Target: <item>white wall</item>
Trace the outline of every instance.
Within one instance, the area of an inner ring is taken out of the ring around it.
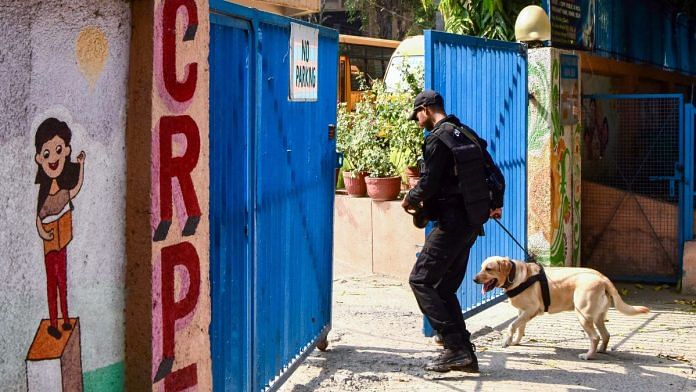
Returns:
[[[73,131],[72,160],[83,149],[86,153],[84,186],[73,202],[73,240],[68,246],[68,299],[70,317],[80,317],[82,364],[86,388],[89,384],[91,371],[109,366],[112,372],[105,375],[108,382],[119,385],[120,372],[112,369],[124,360],[123,330],[125,243],[125,131],[129,40],[130,36],[130,7],[127,1],[103,0],[96,1],[80,0],[40,1],[9,0],[0,5],[0,93],[0,151],[4,164],[0,166],[0,215],[3,226],[0,233],[0,274],[4,280],[0,288],[0,313],[2,317],[0,339],[0,378],[4,388],[26,390],[25,359],[40,320],[48,317],[45,270],[42,243],[35,226],[38,185],[33,184],[37,169],[34,144],[35,126],[49,115],[68,122]]]

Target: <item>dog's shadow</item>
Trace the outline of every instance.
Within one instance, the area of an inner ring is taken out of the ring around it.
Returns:
[[[689,377],[694,371],[694,366],[687,362],[682,362],[656,356],[623,351],[608,351],[604,353],[597,353],[594,359],[587,361],[579,359],[578,355],[587,352],[581,349],[558,347],[550,348],[546,346],[529,343],[484,352],[478,355],[483,380],[517,381],[521,383],[555,385],[570,391],[578,390],[632,390],[631,385],[636,386],[640,385],[640,390],[679,391],[688,390],[687,385],[696,386],[696,380]],[[515,351],[515,347],[536,348],[546,348],[546,351],[533,353]]]

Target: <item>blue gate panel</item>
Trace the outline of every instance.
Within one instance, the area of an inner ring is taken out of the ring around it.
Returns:
[[[210,141],[211,149],[211,278],[212,304],[211,339],[215,390],[253,391],[277,388],[302,358],[330,329],[331,305],[334,173],[336,158],[335,141],[328,138],[328,126],[336,122],[338,35],[336,31],[319,27],[318,62],[318,98],[316,102],[293,102],[289,100],[291,23],[306,23],[246,8],[220,0],[211,2],[211,115]]]
[[[288,100],[290,58],[288,51],[290,24],[260,23],[261,38],[259,43],[261,98],[258,114],[258,127],[256,137],[256,183],[257,193],[256,228],[255,319],[254,330],[257,335],[255,353],[257,366],[254,385],[261,387],[267,384],[330,324],[330,296],[325,295],[331,291],[333,182],[335,142],[328,139],[328,125],[335,122],[336,115],[337,35],[333,32],[321,31],[319,35],[318,102],[292,102]]]
[[[248,152],[247,133],[250,128],[250,96],[251,81],[250,66],[252,42],[249,23],[238,19],[213,17],[211,27],[210,61],[211,65],[210,85],[210,252],[212,315],[210,330],[213,372],[213,386],[215,390],[245,390],[248,383],[248,353],[251,348],[250,290],[251,286],[248,244],[244,229],[248,223],[248,208],[247,173]]]
[[[518,44],[431,31],[425,31],[425,86],[440,92],[444,99],[447,113],[455,114],[489,143],[488,149],[503,172],[506,180],[506,189],[502,222],[522,244],[526,246],[527,198],[527,69],[526,47]],[[476,285],[472,280],[486,257],[498,255],[524,260],[524,253],[495,222],[489,221],[484,227],[486,235],[478,239],[471,252],[466,275],[458,294],[462,309],[467,316],[502,298],[499,289],[482,296],[480,285]]]

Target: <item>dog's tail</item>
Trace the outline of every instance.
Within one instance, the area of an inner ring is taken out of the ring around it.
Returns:
[[[626,315],[635,315],[643,313],[647,313],[651,310],[644,306],[632,306],[625,303],[622,299],[620,295],[617,290],[613,284],[609,279],[605,279],[606,292],[613,298],[614,306],[617,310]]]

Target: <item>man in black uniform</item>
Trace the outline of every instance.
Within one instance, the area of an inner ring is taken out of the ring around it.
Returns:
[[[482,224],[470,224],[455,169],[454,154],[435,133],[455,132],[459,137],[462,124],[456,116],[445,114],[443,98],[435,91],[425,90],[415,97],[414,109],[411,119],[418,122],[419,126],[432,132],[425,140],[423,151],[423,164],[420,181],[404,198],[401,206],[407,211],[422,208],[430,220],[437,221],[437,225],[430,233],[410,275],[409,281],[420,308],[432,326],[443,339],[444,350],[439,357],[425,366],[427,370],[442,372],[457,370],[469,372],[478,372],[478,362],[474,353],[475,348],[470,341],[470,334],[465,325],[460,304],[456,296],[456,292],[463,280],[466,271],[470,250],[476,239],[482,232]],[[491,217],[499,218],[502,213],[502,200],[492,203],[492,209],[485,212]],[[484,151],[487,143],[474,134]]]

